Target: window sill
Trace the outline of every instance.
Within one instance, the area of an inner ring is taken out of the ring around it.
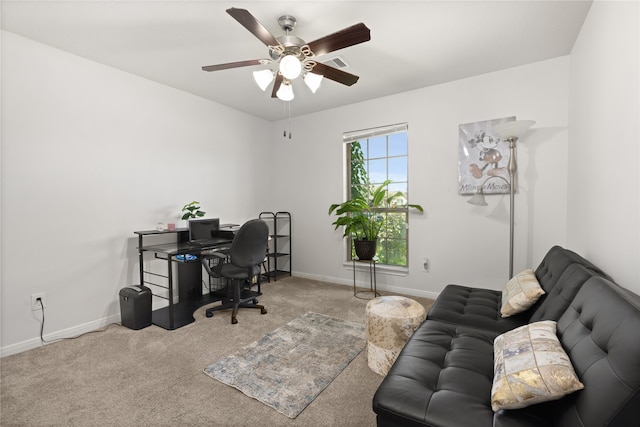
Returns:
[[[409,268],[405,267],[392,266],[380,264],[376,264],[376,274],[383,274],[395,276],[407,276],[409,272]],[[356,262],[355,267],[356,271],[368,271],[369,267],[369,264],[365,262]],[[344,267],[349,270],[353,270],[353,262],[349,261],[343,264]]]

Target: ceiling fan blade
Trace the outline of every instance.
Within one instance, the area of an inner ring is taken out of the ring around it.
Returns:
[[[248,11],[244,9],[234,8],[230,8],[225,11],[267,46],[279,46],[280,44],[274,36]]]
[[[204,66],[203,65],[202,70],[207,71],[215,71],[227,69],[236,68],[255,65],[259,65],[271,62],[268,60],[259,59],[261,60],[250,60],[227,63],[214,65]]]
[[[273,87],[271,97],[273,98],[277,98],[277,96],[276,94],[280,87],[283,81],[283,77],[281,73],[277,73],[277,74]]]
[[[311,42],[308,45],[311,51],[317,56],[368,41],[371,39],[370,34],[370,30],[364,23],[359,23],[349,27]]]
[[[314,66],[310,72],[324,76],[326,78],[348,86],[351,86],[357,82],[360,77],[335,68],[319,62]]]

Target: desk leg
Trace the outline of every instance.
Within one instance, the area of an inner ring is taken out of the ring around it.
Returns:
[[[143,264],[144,260],[143,251],[141,248],[143,247],[143,237],[141,233],[138,237],[139,243],[138,241],[139,257],[139,266],[140,286],[144,286],[144,269]]]
[[[174,317],[173,296],[173,285],[172,262],[172,256],[168,256],[168,281],[169,303],[169,328],[174,330]]]

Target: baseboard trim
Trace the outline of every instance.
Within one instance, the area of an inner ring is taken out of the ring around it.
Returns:
[[[435,299],[439,296],[438,292],[425,291],[402,287],[382,284],[378,283],[376,289],[405,295]],[[348,286],[353,286],[353,280],[339,278],[320,275],[316,275],[299,272],[292,272],[292,276],[303,278]],[[363,287],[369,287],[369,282],[363,283],[357,283],[358,286]]]
[[[72,338],[85,333],[98,330],[112,323],[119,323],[121,318],[120,313],[118,313],[107,317],[59,331],[45,334],[43,338],[47,341]],[[50,344],[41,342],[40,337],[38,337],[0,348],[0,358],[1,358]],[[436,299],[439,293],[381,284],[376,286],[380,290],[406,295]],[[321,275],[317,275],[299,272],[292,272],[292,276],[313,280],[353,287],[353,280]],[[369,283],[358,283],[358,286],[368,286]]]
[[[4,347],[0,348],[0,358],[8,356],[57,342],[57,340],[73,338],[86,333],[98,330],[112,323],[119,323],[121,318],[120,313],[118,313],[107,317],[59,331],[45,334],[43,337],[46,341],[54,341],[49,343],[45,343],[41,342],[40,337],[35,338],[24,341]]]

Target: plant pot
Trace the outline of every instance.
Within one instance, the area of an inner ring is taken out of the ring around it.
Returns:
[[[356,255],[360,260],[372,260],[376,253],[377,240],[364,240],[354,239],[354,247]]]

